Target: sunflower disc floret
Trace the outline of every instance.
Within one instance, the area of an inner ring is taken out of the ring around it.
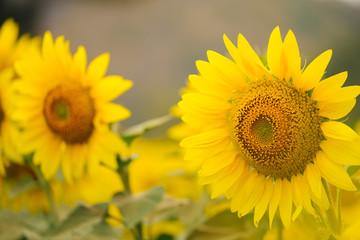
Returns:
[[[319,145],[322,135],[320,125],[323,118],[318,115],[318,111],[313,100],[305,93],[294,88],[289,82],[273,80],[260,80],[241,90],[233,101],[233,106],[231,109],[229,118],[230,132],[233,142],[243,159],[247,161],[249,165],[253,167],[264,175],[276,178],[291,178],[291,176],[304,172],[306,167],[314,158],[316,153],[319,149]]]

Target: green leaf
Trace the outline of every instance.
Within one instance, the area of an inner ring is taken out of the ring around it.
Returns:
[[[144,122],[131,127],[124,131],[122,135],[123,135],[124,142],[125,141],[129,144],[137,137],[142,135],[149,131],[150,130],[160,126],[168,122],[174,118],[173,116],[169,114],[161,117],[148,120]]]
[[[136,224],[140,223],[143,219],[145,217],[156,208],[156,207],[161,201],[163,197],[164,193],[164,187],[160,186],[157,186],[144,193],[139,194],[130,196],[127,197],[120,202],[118,206],[120,211],[124,218],[124,224],[129,228],[133,228]]]
[[[0,239],[12,240],[25,239],[40,240],[44,238],[42,236],[48,227],[47,219],[43,215],[37,214],[31,214],[26,211],[15,212],[8,210],[0,210]]]
[[[86,235],[83,239],[90,240],[100,240],[98,239],[105,240],[119,240],[121,235],[121,229],[112,227],[107,224],[106,222],[102,221],[94,226],[93,231]]]
[[[9,197],[11,198],[15,197],[20,194],[25,192],[36,186],[38,186],[38,183],[34,181],[35,180],[30,177],[25,177],[18,179],[11,187],[9,191]]]
[[[54,239],[74,239],[75,236],[79,237],[80,236],[84,236],[93,231],[94,227],[101,222],[105,213],[107,207],[107,204],[97,205],[92,207],[78,206],[62,223],[51,235],[52,235]]]
[[[358,165],[355,166],[354,164],[353,166],[349,166],[347,169],[347,173],[351,176],[360,169],[360,166]]]

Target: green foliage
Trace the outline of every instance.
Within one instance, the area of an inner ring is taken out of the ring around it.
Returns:
[[[163,125],[168,122],[174,118],[172,115],[166,115],[164,116],[148,120],[136,125],[129,128],[122,134],[123,140],[129,144],[130,145],[133,140],[138,137],[153,129]]]
[[[162,199],[164,194],[164,188],[161,186],[156,186],[146,192],[134,195],[121,195],[114,199],[114,203],[119,207],[120,211],[124,218],[124,223],[126,227],[131,228],[135,227],[139,223],[151,212],[155,209]]]

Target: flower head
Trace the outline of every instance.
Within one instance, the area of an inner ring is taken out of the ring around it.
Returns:
[[[54,43],[51,33],[47,32],[44,36],[41,52],[34,52],[28,55],[16,64],[17,74],[21,77],[16,82],[16,88],[19,93],[17,97],[17,109],[13,116],[20,124],[23,129],[23,153],[28,154],[34,152],[33,159],[34,163],[41,166],[41,170],[47,179],[51,178],[57,171],[60,165],[66,180],[70,181],[74,178],[80,178],[86,168],[92,176],[97,173],[100,162],[114,169],[117,168],[116,156],[126,145],[108,128],[110,123],[122,120],[130,116],[130,111],[120,105],[109,102],[116,98],[132,86],[132,82],[119,76],[104,76],[109,62],[109,54],[103,54],[94,59],[87,68],[87,58],[84,47],[79,47],[76,53],[72,57],[69,47],[69,42],[65,41],[63,37],[58,37]]]
[[[0,158],[0,174],[5,174],[3,163],[5,158],[15,161],[19,163],[22,159],[17,146],[19,135],[18,129],[11,119],[11,116],[14,110],[14,98],[12,82],[15,77],[13,70],[14,62],[31,51],[37,49],[39,41],[39,38],[31,38],[27,35],[23,35],[18,40],[19,30],[19,26],[11,19],[7,19],[2,25],[0,29],[0,152],[1,150]]]
[[[14,73],[11,68],[7,68],[7,69],[0,71],[0,152],[1,150],[0,159],[0,175],[5,175],[5,170],[3,164],[4,161],[11,160],[20,163],[22,159],[19,149],[18,143],[18,139],[20,134],[18,129],[12,120],[11,117],[14,111],[14,106],[13,102],[15,101],[12,83]]]
[[[345,116],[353,107],[360,92],[360,86],[342,87],[347,77],[346,71],[321,81],[332,54],[331,49],[320,55],[302,71],[298,46],[294,34],[290,30],[283,41],[277,26],[270,36],[267,53],[267,65],[264,65],[245,38],[239,33],[237,48],[224,34],[225,44],[233,60],[212,51],[208,51],[209,62],[197,61],[198,75],[190,75],[189,79],[193,91],[184,94],[179,105],[184,111],[183,121],[201,132],[186,138],[180,144],[187,149],[185,160],[202,160],[202,165],[199,174],[201,184],[213,184],[212,198],[223,194],[231,200],[231,211],[237,211],[240,217],[254,210],[254,222],[256,226],[268,208],[271,225],[278,207],[282,221],[287,228],[304,208],[310,213],[315,214],[312,202],[321,208],[328,209],[329,202],[322,183],[322,179],[342,189],[349,190],[356,190],[343,165],[360,164],[360,138],[353,130],[337,120]]]
[[[2,25],[0,29],[0,71],[9,67],[13,67],[14,62],[19,59],[30,51],[37,48],[39,44],[39,38],[32,38],[27,34],[23,34],[18,40],[19,32],[19,26],[15,23],[13,19],[7,19]]]

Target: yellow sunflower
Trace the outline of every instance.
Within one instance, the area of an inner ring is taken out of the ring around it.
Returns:
[[[130,149],[131,154],[136,154],[139,156],[131,162],[128,167],[129,175],[130,188],[133,193],[138,193],[146,191],[157,185],[164,186],[166,194],[176,198],[184,198],[197,199],[201,191],[193,176],[183,160],[183,152],[178,143],[167,139],[151,139],[137,138],[132,143]]]
[[[187,149],[185,159],[190,160],[202,159],[202,168],[198,171],[201,184],[213,184],[212,198],[224,194],[231,202],[231,211],[237,211],[240,218],[254,209],[254,224],[257,225],[268,208],[270,225],[278,208],[281,219],[286,228],[304,209],[315,215],[312,202],[324,209],[330,206],[324,187],[327,183],[322,179],[342,189],[351,191],[356,190],[343,165],[360,165],[360,137],[350,128],[341,122],[333,121],[344,117],[353,107],[360,92],[360,86],[342,87],[347,77],[347,72],[340,73],[321,81],[332,54],[331,50],[324,52],[302,70],[300,54],[295,36],[290,29],[283,42],[277,26],[270,36],[267,53],[267,66],[263,63],[251,47],[243,35],[239,34],[236,48],[224,34],[224,41],[233,61],[213,51],[207,51],[209,62],[196,61],[199,75],[190,75],[189,80],[195,91],[183,95],[179,105],[185,112],[182,118],[184,122],[199,129],[201,133],[190,136],[181,141],[180,145]]]
[[[15,76],[12,69],[15,61],[19,59],[30,51],[38,48],[39,38],[32,38],[28,35],[23,35],[18,40],[19,26],[11,19],[7,19],[2,25],[0,29],[0,149],[2,153],[0,155],[0,174],[5,174],[4,170],[3,161],[4,157],[19,163],[22,159],[17,146],[19,135],[18,127],[10,120],[10,118],[14,110],[14,106],[13,104],[14,100],[12,82]]]
[[[66,181],[71,181],[75,178],[80,178],[86,168],[91,175],[96,175],[100,162],[114,169],[117,169],[116,154],[125,149],[125,145],[109,128],[110,123],[122,120],[130,116],[130,111],[120,105],[110,102],[132,86],[132,82],[119,76],[104,76],[109,63],[109,54],[105,53],[97,57],[87,66],[87,57],[84,47],[79,47],[74,56],[70,54],[69,43],[61,36],[54,42],[50,32],[46,32],[43,39],[41,52],[33,52],[16,63],[15,68],[20,78],[16,81],[16,88],[19,93],[17,97],[17,108],[13,116],[18,121],[23,129],[22,138],[22,148],[24,155],[34,152],[33,159],[34,163],[41,166],[41,170],[46,179],[50,179],[57,171],[60,165]]]
[[[98,172],[97,176],[92,176],[88,174],[84,174],[81,178],[76,180],[71,183],[66,183],[68,182],[61,183],[61,190],[56,192],[62,193],[61,195],[55,198],[59,200],[63,201],[67,204],[73,204],[78,201],[82,201],[91,204],[96,204],[110,201],[114,194],[123,191],[124,189],[122,181],[118,173],[104,166],[100,166]]]
[[[11,85],[14,73],[11,68],[7,68],[7,69],[0,71],[0,152],[0,175],[4,175],[5,173],[4,165],[5,159],[10,159],[17,162],[22,162],[21,154],[19,152],[18,139],[20,134],[17,127],[10,118],[14,110],[14,104],[13,106],[14,98],[13,89],[12,85]]]
[[[19,26],[15,23],[13,19],[7,19],[2,25],[0,31],[0,71],[9,67],[13,67],[14,62],[19,59],[25,54],[33,49],[38,47],[39,43],[39,38],[30,38],[30,34],[23,34],[18,40],[19,34]]]

